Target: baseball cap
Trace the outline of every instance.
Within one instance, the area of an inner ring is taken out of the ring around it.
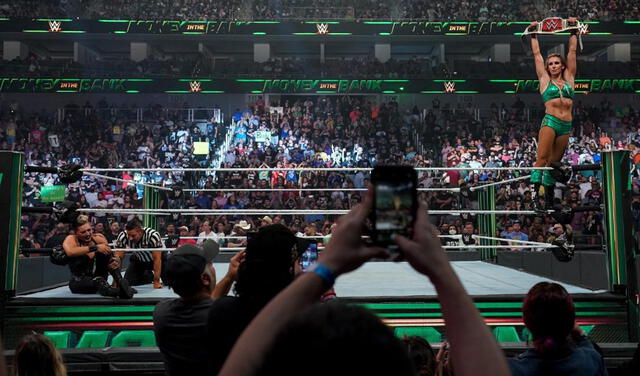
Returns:
[[[199,275],[205,271],[206,265],[211,263],[219,251],[219,247],[215,241],[207,240],[200,246],[189,244],[185,244],[179,247],[168,256],[165,266],[167,284],[172,287],[177,286],[187,281],[199,278]]]
[[[186,231],[188,232],[189,230],[190,229],[186,226],[182,226],[178,228],[178,231]]]

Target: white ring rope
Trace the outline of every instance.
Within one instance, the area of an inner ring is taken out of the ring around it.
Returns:
[[[474,191],[486,188],[486,187],[498,185],[505,184],[522,180],[530,179],[531,175],[526,175],[520,177],[498,181],[490,183],[470,187],[470,191]]]
[[[84,172],[121,172],[125,171],[148,172],[203,172],[226,171],[232,172],[241,171],[312,171],[321,172],[344,171],[371,171],[373,168],[329,168],[293,167],[288,168],[270,167],[259,167],[255,168],[90,168],[80,169]],[[462,171],[471,171],[475,170],[484,171],[523,171],[546,170],[553,170],[553,167],[415,167],[415,171],[449,171],[453,170]]]
[[[257,188],[234,188],[224,189],[218,188],[220,189],[181,189],[185,192],[292,192],[301,191],[306,192],[327,191],[331,192],[335,191],[340,192],[351,192],[355,191],[360,192],[366,192],[367,188],[263,188],[265,189]],[[455,187],[450,188],[417,188],[417,191],[433,192],[442,191],[459,192],[461,188]]]
[[[545,243],[541,243],[540,245],[478,245],[455,245],[440,246],[444,249],[516,249],[539,248],[555,248],[555,245]],[[132,253],[139,252],[170,252],[175,250],[175,248],[114,248],[113,252],[128,252]],[[219,251],[223,253],[234,253],[247,249],[244,247],[220,247]],[[325,247],[318,247],[319,250],[323,250]]]
[[[497,241],[510,242],[516,242],[521,244],[538,245],[542,246],[543,245],[548,245],[548,243],[543,243],[531,241],[527,241],[514,239],[499,238],[486,236],[478,235],[472,235],[473,238],[478,239],[493,240]]]
[[[196,215],[296,215],[316,214],[319,215],[342,215],[347,214],[350,210],[314,210],[292,209],[147,209],[117,209],[110,209],[90,208],[88,209],[77,209],[77,212],[98,213],[123,214],[139,213],[150,214],[163,213],[167,214]],[[429,214],[436,215],[452,215],[473,214],[477,215],[488,214],[492,214],[507,215],[511,214],[518,215],[532,215],[541,213],[553,213],[554,210],[539,211],[529,210],[429,210]]]
[[[168,191],[172,191],[172,189],[170,188],[155,185],[137,182],[136,182],[132,180],[128,180],[110,176],[99,174],[88,172],[83,172],[83,174],[94,177],[107,180],[112,180],[121,182],[125,182],[133,185],[137,185]]]

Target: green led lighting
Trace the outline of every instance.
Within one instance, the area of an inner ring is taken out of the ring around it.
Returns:
[[[254,32],[251,34],[256,35],[265,35],[268,33],[264,32]]]
[[[336,21],[305,21],[306,24],[340,24],[340,22]]]
[[[55,92],[60,93],[77,93],[77,91],[73,90],[58,90]]]
[[[59,32],[64,33],[73,33],[77,34],[82,33],[86,33],[86,31],[74,30],[64,30]]]
[[[582,94],[586,94],[590,92],[588,91],[575,91],[575,93]]]
[[[465,36],[468,34],[466,33],[454,33],[448,32],[450,33],[445,33],[446,36]]]
[[[380,25],[393,24],[393,22],[391,21],[367,21],[362,23],[367,24],[371,24]]]
[[[115,31],[112,33],[117,34],[125,34],[128,32],[124,31]]]
[[[151,82],[155,81],[152,79],[138,78],[135,78],[131,79],[127,79],[127,81],[134,82]]]
[[[480,92],[473,90],[459,90],[454,92],[454,93],[461,94],[476,94]]]
[[[72,322],[79,321],[77,322],[88,321],[113,321],[117,322],[126,320],[145,321],[150,321],[154,318],[151,316],[78,316],[64,317],[57,316],[53,317],[37,317],[17,318],[12,320],[27,322]]]
[[[199,92],[201,93],[208,94],[220,94],[225,93],[224,91],[214,90],[203,90]]]
[[[637,90],[634,92],[639,93],[640,93],[640,90]]]
[[[518,33],[513,33],[513,35],[520,36],[524,35],[524,33],[522,32],[516,32]]]
[[[338,93],[335,91],[326,91],[318,90],[320,91],[316,91],[316,93],[323,94],[329,94]]]
[[[234,81],[239,82],[263,82],[266,80],[262,79],[237,79]]]
[[[45,30],[24,30],[21,32],[28,33],[48,33],[51,31]]]
[[[138,93],[141,91],[135,90],[127,90],[126,93]]]
[[[491,79],[490,82],[495,83],[517,83],[518,81],[519,80],[509,79]]]
[[[251,93],[255,94],[259,94],[264,93],[260,90],[252,90]]]
[[[598,24],[601,22],[597,21],[584,21],[581,23],[586,24]]]
[[[184,93],[190,93],[190,91],[186,90],[168,90],[170,91],[165,91],[165,93],[177,94]]]
[[[186,21],[191,24],[196,23],[205,24],[209,23],[209,21],[197,20],[189,20],[191,21]],[[216,23],[215,21],[212,23]]]
[[[64,18],[39,18],[35,20],[45,22],[52,21],[73,21],[72,19]]]
[[[379,35],[384,36],[389,36],[392,34],[387,32],[386,32],[383,32],[379,33]]]
[[[588,35],[610,35],[613,33],[609,32],[589,32]]]
[[[258,24],[278,24],[281,22],[277,21],[253,21],[253,23]]]
[[[385,309],[389,310],[406,309],[424,310],[435,309],[441,309],[440,303],[357,303],[357,305],[361,305],[369,309],[374,310],[381,310]]]
[[[520,21],[516,22],[509,22],[507,23],[508,25],[513,24],[519,24],[528,25],[531,23],[529,22],[523,21]]]
[[[204,79],[194,78],[188,79],[188,78],[186,79],[180,79],[177,81],[184,82],[190,82],[194,81],[205,82],[211,82],[214,80],[212,79]]]
[[[448,82],[457,82],[455,83],[462,82],[466,82],[466,80],[462,79],[458,79],[446,80],[436,79],[438,80],[433,80],[433,82],[437,82],[441,83]]]
[[[203,32],[182,32],[182,34],[189,35],[201,35],[205,33]]]
[[[383,82],[408,82],[411,80],[395,79],[389,79],[387,80],[383,80]]]
[[[106,23],[127,23],[130,21],[128,20],[109,19],[101,19],[97,21],[99,22]]]
[[[442,317],[442,313],[419,313],[413,312],[411,313],[380,313],[376,314],[380,317],[387,318],[437,318]]]
[[[304,36],[319,35],[318,33],[305,32],[303,33],[292,33],[292,35]]]
[[[333,33],[335,32],[331,32],[329,33],[328,34],[328,35],[337,36],[345,36],[352,35],[352,33],[347,33],[337,32]]]
[[[640,21],[624,21],[625,24],[640,24]]]
[[[428,94],[438,94],[445,93],[444,91],[436,90],[429,90],[425,91],[421,91],[421,93]]]
[[[399,90],[404,91],[405,88],[404,87],[400,87]]]
[[[508,91],[504,91],[504,93],[509,94],[514,94],[517,92],[512,90],[506,90]]]
[[[0,21],[8,21],[11,19],[9,18],[0,18]]]
[[[397,92],[393,90],[386,90],[384,91],[383,92],[383,93],[388,94],[393,94]]]

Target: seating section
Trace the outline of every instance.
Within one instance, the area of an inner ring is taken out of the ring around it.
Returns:
[[[78,342],[76,342],[77,335],[73,332],[69,331],[45,331],[44,335],[50,338],[58,349],[77,348],[93,348],[116,347],[156,347],[155,335],[152,330],[125,330],[115,334],[111,331],[100,331],[90,330],[82,333]]]
[[[152,330],[127,330],[121,331],[114,335],[113,331],[103,330],[91,330],[82,332],[79,341],[77,334],[71,331],[45,331],[44,335],[51,339],[57,349],[77,348],[94,348],[117,347],[155,347],[156,343],[155,336]],[[398,338],[405,336],[418,336],[423,338],[430,343],[435,343],[444,342],[443,334],[434,327],[422,326],[411,326],[407,327],[395,327],[394,332]],[[524,342],[531,341],[532,337],[530,332],[527,328],[523,328],[520,336],[515,326],[498,326],[493,329],[494,336],[499,343],[510,342]],[[585,325],[581,327],[587,335],[592,331],[595,325]]]
[[[495,337],[499,343],[508,342],[522,342],[517,332],[515,327],[511,326],[499,326],[492,329]]]

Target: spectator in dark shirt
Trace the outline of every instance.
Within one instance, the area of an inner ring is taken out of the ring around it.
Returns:
[[[206,336],[207,317],[214,298],[227,294],[234,279],[243,256],[242,251],[232,258],[227,275],[216,286],[216,274],[212,264],[213,260],[220,250],[216,242],[207,239],[201,246],[186,244],[179,247],[168,257],[166,265],[166,278],[168,284],[181,298],[161,301],[154,310],[154,330],[158,346],[164,358],[167,375],[195,375],[216,374],[209,371],[211,363],[209,354],[210,342]]]
[[[238,273],[238,279],[235,287],[236,297],[224,297],[217,300],[212,304],[209,317],[208,336],[211,346],[211,351],[209,355],[213,364],[213,370],[209,374],[217,374],[235,342],[245,328],[268,301],[293,281],[294,275],[294,262],[298,257],[297,240],[294,234],[285,226],[278,224],[261,227],[248,241],[245,260],[240,267]]]

